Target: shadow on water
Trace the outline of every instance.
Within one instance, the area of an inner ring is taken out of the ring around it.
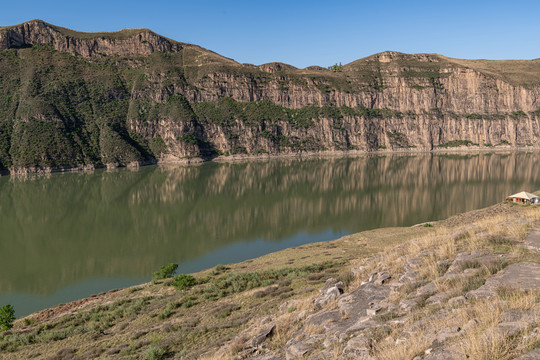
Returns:
[[[0,303],[25,298],[19,315],[51,305],[51,295],[58,303],[86,296],[95,291],[101,278],[104,290],[147,280],[156,268],[168,262],[178,262],[182,271],[195,271],[221,263],[237,261],[308,242],[330,240],[349,233],[385,226],[402,226],[445,218],[454,214],[491,205],[500,201],[507,195],[522,190],[537,190],[540,186],[540,169],[536,165],[540,157],[538,153],[511,153],[448,156],[431,154],[374,156],[355,158],[263,161],[240,163],[210,163],[189,167],[150,166],[135,170],[128,169],[21,177],[17,176],[0,178],[0,255]]]

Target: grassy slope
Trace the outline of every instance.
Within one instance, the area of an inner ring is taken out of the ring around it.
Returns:
[[[395,228],[369,231],[345,237],[332,242],[311,244],[285,250],[241,263],[218,267],[194,274],[200,284],[189,290],[179,291],[168,285],[168,280],[150,283],[91,298],[72,312],[61,306],[50,313],[46,310],[17,321],[14,330],[0,337],[0,348],[7,357],[29,357],[33,354],[52,355],[64,349],[76,349],[77,355],[85,358],[95,356],[123,358],[143,356],[155,349],[165,349],[169,353],[177,353],[193,358],[229,341],[256,317],[274,312],[285,299],[303,298],[313,295],[328,277],[340,276],[347,280],[351,261],[378,253],[382,250],[400,242],[426,232],[425,228]]]
[[[455,296],[479,287],[493,273],[489,268],[466,282],[436,283],[441,274],[436,261],[453,258],[458,251],[485,250],[510,257],[508,263],[521,261],[540,262],[539,255],[517,247],[534,221],[539,219],[539,209],[500,204],[493,207],[464,214],[436,223],[431,227],[392,228],[367,231],[330,242],[305,245],[240,263],[217,267],[195,274],[198,285],[180,292],[169,285],[170,280],[160,281],[105,294],[76,303],[47,310],[16,321],[14,329],[0,336],[0,346],[5,358],[29,358],[39,354],[44,357],[70,354],[84,358],[160,358],[173,355],[190,359],[212,354],[222,345],[230,344],[231,356],[243,349],[243,343],[236,343],[238,335],[257,325],[263,316],[272,315],[277,324],[275,335],[264,344],[268,351],[278,351],[303,324],[294,319],[301,310],[311,311],[310,300],[328,277],[342,278],[351,292],[363,278],[362,274],[357,278],[350,273],[351,268],[363,267],[365,273],[383,268],[397,278],[403,270],[403,262],[428,248],[436,257],[426,257],[427,264],[421,268],[424,281],[432,281]],[[384,332],[377,331],[370,335],[380,344],[373,350],[379,358],[405,358],[424,351],[422,339],[397,346],[385,342],[384,333],[397,335],[407,326],[406,322],[387,326]],[[474,317],[478,318],[483,329],[497,319],[482,317],[494,315],[482,311],[487,305],[483,299],[458,306],[450,319],[433,323],[437,328]],[[495,350],[481,346],[480,334],[463,339],[460,346],[476,353],[481,358]],[[532,337],[527,341],[501,344],[500,351],[514,356],[536,346]],[[409,318],[413,321],[430,316],[446,304],[414,308]],[[530,306],[529,293],[517,294],[508,307],[515,308]],[[405,315],[389,313],[380,315],[380,321]],[[399,293],[404,298],[417,287],[409,286]]]

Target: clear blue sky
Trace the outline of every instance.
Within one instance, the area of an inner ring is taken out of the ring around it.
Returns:
[[[11,25],[38,18],[53,24],[77,30],[93,32],[145,27],[175,40],[197,44],[243,63],[261,64],[266,62],[279,61],[302,67],[313,65],[327,66],[339,62],[346,63],[385,50],[394,50],[408,53],[431,52],[459,58],[514,59],[540,58],[540,1],[475,1],[411,0],[333,1],[306,0],[272,1],[180,0],[126,1],[28,0],[2,3],[0,26]]]

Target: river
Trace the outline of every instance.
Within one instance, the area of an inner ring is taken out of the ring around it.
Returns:
[[[0,177],[0,305],[11,303],[19,317],[41,309],[115,288],[146,282],[161,265],[176,261],[181,272],[194,272],[217,265],[241,261],[285,248],[311,242],[332,240],[344,235],[378,227],[405,226],[447,218],[452,215],[501,202],[506,196],[523,190],[532,191],[540,189],[540,153],[505,153],[393,155],[297,160],[288,159],[234,163],[207,163],[195,166],[151,166],[134,169],[99,170],[88,172]]]

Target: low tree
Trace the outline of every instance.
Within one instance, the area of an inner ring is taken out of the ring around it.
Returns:
[[[153,273],[153,280],[160,280],[172,277],[176,271],[178,267],[178,264],[172,263],[170,263],[170,264],[162,266],[159,270]]]
[[[7,304],[0,308],[0,331],[5,331],[11,329],[13,326],[13,322],[15,319],[15,312],[13,306],[9,304]]]
[[[337,72],[339,71],[340,73],[343,69],[343,66],[341,62],[339,64],[337,63],[333,65],[328,67],[328,69],[333,71]]]

